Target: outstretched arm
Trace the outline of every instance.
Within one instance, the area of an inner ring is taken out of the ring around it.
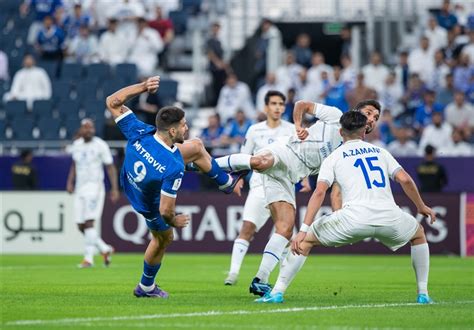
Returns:
[[[409,174],[405,170],[401,169],[395,174],[394,180],[400,183],[405,193],[415,205],[417,209],[418,213],[422,214],[430,218],[430,222],[431,224],[435,222],[436,218],[435,212],[430,208],[426,206],[420,195],[415,183]]]
[[[158,90],[160,78],[159,76],[155,76],[149,78],[144,82],[128,86],[121,89],[117,91],[111,95],[107,97],[106,102],[107,107],[111,114],[114,119],[118,117],[129,110],[128,108],[124,106],[125,103],[136,96],[147,91],[151,93],[155,93]]]

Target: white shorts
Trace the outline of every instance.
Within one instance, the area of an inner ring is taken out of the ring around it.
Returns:
[[[105,195],[105,191],[103,183],[99,184],[93,184],[89,183],[84,185],[75,191],[74,199],[75,223],[81,224],[88,220],[97,220],[95,221],[101,220],[104,203]]]
[[[400,209],[391,211],[386,213],[394,220],[382,225],[372,225],[365,223],[360,223],[351,219],[350,212],[344,209],[341,209],[329,215],[317,219],[310,227],[313,233],[323,246],[330,246],[337,247],[358,242],[367,238],[377,238],[382,244],[395,251],[410,241],[415,234],[419,225],[414,217]],[[363,218],[364,221],[370,222],[370,216]]]
[[[262,180],[265,194],[266,206],[272,203],[282,201],[289,203],[296,209],[295,192],[295,183],[299,181],[298,174],[296,170],[301,162],[297,160],[294,160],[295,156],[286,146],[274,143],[260,150],[257,154],[267,152],[271,152],[274,159],[274,165],[270,168],[260,173],[262,174]]]
[[[243,212],[243,220],[248,221],[255,224],[257,233],[270,217],[271,215],[269,210],[266,206],[266,202],[264,190],[263,185],[258,186],[250,189],[249,193],[246,200]]]

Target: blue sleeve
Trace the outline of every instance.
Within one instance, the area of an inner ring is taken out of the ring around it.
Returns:
[[[115,119],[117,125],[128,141],[132,141],[137,139],[141,136],[151,133],[155,133],[155,127],[147,124],[137,119],[136,115],[132,111],[128,111]]]
[[[176,171],[171,175],[167,177],[163,180],[161,190],[161,194],[162,194],[169,197],[176,198],[177,193],[181,185],[182,180],[184,173],[184,171]]]

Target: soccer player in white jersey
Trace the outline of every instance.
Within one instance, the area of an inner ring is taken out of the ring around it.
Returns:
[[[265,195],[262,181],[261,174],[254,172],[250,180],[250,190],[245,203],[243,214],[243,223],[238,236],[235,240],[233,245],[230,269],[227,277],[224,281],[225,285],[232,285],[236,283],[243,260],[247,252],[250,242],[254,236],[266,222],[270,216],[270,211],[265,206]],[[295,129],[293,124],[281,119],[285,109],[285,97],[280,91],[270,90],[265,95],[264,100],[265,104],[264,111],[267,116],[266,120],[250,126],[246,134],[245,143],[242,145],[241,152],[250,155],[254,154],[263,148],[274,142],[277,138],[293,134]]]
[[[84,119],[81,121],[80,134],[80,138],[74,141],[71,150],[72,157],[73,161],[70,169],[67,181],[67,191],[74,194],[74,202],[75,220],[80,231],[84,234],[85,242],[85,248],[84,259],[79,265],[80,268],[88,268],[93,266],[94,262],[94,255],[97,249],[102,254],[105,267],[110,264],[113,248],[102,240],[94,226],[94,222],[101,219],[103,208],[105,195],[103,167],[105,165],[111,186],[110,197],[113,202],[117,201],[119,197],[117,174],[109,146],[100,138],[95,136],[95,127],[92,119]]]
[[[323,161],[318,178],[317,186],[308,204],[307,212],[299,232],[292,242],[292,250],[294,254],[289,253],[285,266],[281,270],[273,290],[256,301],[267,303],[283,303],[283,294],[304,263],[312,247],[318,245],[336,247],[355,243],[367,238],[375,238],[394,251],[410,242],[412,262],[415,271],[418,292],[417,303],[426,304],[433,302],[428,295],[429,249],[423,228],[414,217],[403,211],[396,205],[391,191],[389,179],[400,183],[405,193],[415,205],[419,213],[429,217],[432,224],[436,216],[432,209],[425,205],[411,177],[403,169],[388,151],[363,141],[366,129],[367,119],[363,114],[351,111],[341,117],[341,133],[345,143]],[[343,207],[329,215],[314,220],[328,189],[336,181],[341,188]]]
[[[275,226],[275,232],[271,237],[264,250],[260,266],[250,286],[249,291],[256,295],[262,296],[272,289],[268,282],[270,274],[280,261],[284,251],[293,233],[296,207],[294,185],[302,179],[308,176],[317,174],[323,160],[343,142],[339,132],[339,120],[342,114],[339,109],[321,104],[299,100],[295,105],[293,116],[296,133],[288,137],[283,137],[272,144],[262,149],[253,156],[245,154],[237,154],[223,157],[216,160],[222,168],[233,171],[247,169],[252,169],[264,174],[262,179],[265,196],[265,204],[270,210]],[[369,124],[367,128],[369,132],[374,128],[380,114],[380,106],[377,101],[367,100],[360,103],[352,110],[362,112],[368,117]],[[320,120],[307,129],[302,126],[302,119],[305,114],[311,114]],[[339,189],[333,189],[335,197]]]

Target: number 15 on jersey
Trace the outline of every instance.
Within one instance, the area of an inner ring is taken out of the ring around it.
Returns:
[[[386,182],[384,173],[381,167],[374,164],[374,162],[378,161],[378,157],[373,157],[359,158],[354,162],[354,167],[359,167],[362,172],[368,189],[372,189],[372,185],[378,188],[382,188],[386,186]],[[377,171],[380,175],[381,181],[371,180],[371,176],[378,176],[377,173],[373,173]],[[368,166],[366,168],[365,162]]]

